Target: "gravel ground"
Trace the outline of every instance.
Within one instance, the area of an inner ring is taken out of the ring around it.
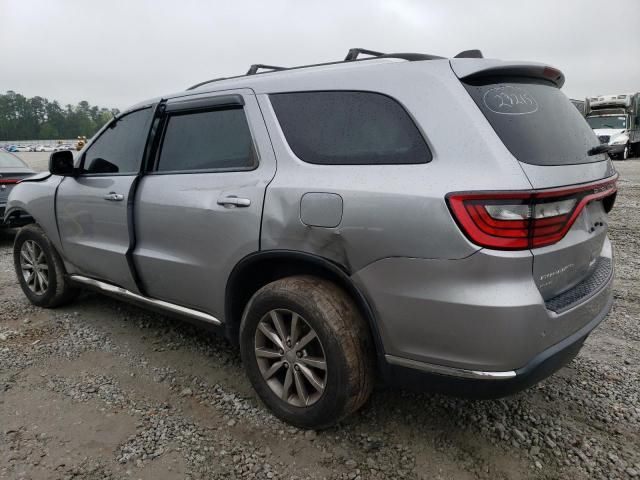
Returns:
[[[72,306],[48,311],[29,305],[16,283],[12,262],[12,232],[0,232],[0,479],[19,478],[46,479],[184,479],[273,479],[378,479],[389,478],[428,479],[613,479],[640,478],[640,369],[637,361],[640,350],[640,160],[615,163],[621,174],[619,199],[612,214],[611,236],[616,246],[615,305],[609,317],[588,340],[580,355],[568,366],[538,386],[517,395],[497,401],[470,401],[440,396],[378,389],[364,409],[335,428],[319,432],[294,429],[274,418],[255,397],[244,375],[238,353],[221,339],[189,325],[94,294],[84,293]],[[48,156],[26,154],[24,158],[42,169]]]

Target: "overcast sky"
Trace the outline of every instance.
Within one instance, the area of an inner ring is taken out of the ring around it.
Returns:
[[[342,59],[351,46],[387,52],[417,52],[451,56],[465,49],[480,48],[486,57],[546,62],[561,69],[566,74],[565,94],[578,99],[588,95],[640,91],[640,0],[449,0],[369,0],[270,0],[266,1],[126,0],[91,1],[81,0],[0,0],[0,92],[14,90],[28,96],[38,95],[67,104],[85,100],[101,106],[124,108],[146,98],[177,91],[205,79],[244,73],[252,62],[289,66]]]

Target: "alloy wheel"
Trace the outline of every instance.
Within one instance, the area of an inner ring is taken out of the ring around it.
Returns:
[[[282,400],[293,406],[304,407],[312,405],[322,397],[327,383],[327,364],[324,349],[316,332],[303,317],[292,311],[284,309],[274,309],[265,314],[258,324],[255,334],[255,354],[260,372],[271,390]]]
[[[42,295],[46,293],[49,283],[49,267],[43,250],[34,240],[26,240],[23,244],[20,251],[20,261],[21,271],[26,284],[31,291],[37,295]]]

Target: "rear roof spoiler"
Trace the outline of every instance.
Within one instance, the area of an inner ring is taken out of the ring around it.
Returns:
[[[450,60],[451,67],[458,78],[463,79],[475,79],[484,77],[499,76],[523,76],[543,79],[554,83],[558,88],[562,87],[565,81],[565,75],[559,70],[546,64],[527,62],[512,62],[495,60],[468,58],[455,58]]]

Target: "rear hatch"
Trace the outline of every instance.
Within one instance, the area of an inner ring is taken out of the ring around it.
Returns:
[[[521,206],[508,208],[510,199],[501,200],[501,204],[488,207],[490,223],[510,220],[526,211],[537,224],[528,230],[529,246],[533,255],[533,272],[537,286],[545,300],[549,300],[585,281],[600,271],[610,255],[607,240],[607,211],[612,207],[615,196],[615,185],[610,182],[615,173],[607,154],[588,155],[589,150],[599,145],[599,140],[582,116],[560,89],[565,79],[559,70],[544,65],[502,62],[480,59],[452,59],[452,68],[497,135],[518,162],[536,193],[521,200]]]

